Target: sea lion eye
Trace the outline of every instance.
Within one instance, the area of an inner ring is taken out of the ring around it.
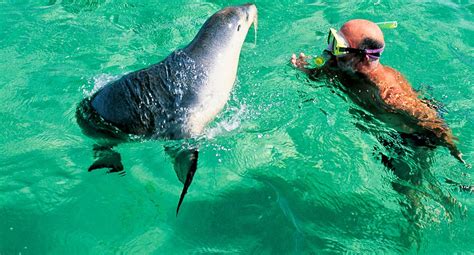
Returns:
[[[241,25],[239,24],[237,28],[237,31],[240,31]]]

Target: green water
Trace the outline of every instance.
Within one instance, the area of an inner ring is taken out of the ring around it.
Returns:
[[[429,172],[445,195],[454,197],[463,208],[449,211],[432,196],[424,196],[420,205],[427,213],[414,222],[404,206],[408,198],[393,190],[391,183],[397,178],[381,164],[374,151],[380,144],[372,133],[357,127],[370,125],[350,112],[357,108],[343,92],[323,82],[311,82],[287,65],[291,53],[302,51],[315,54],[323,48],[327,30],[353,18],[364,18],[379,21],[398,20],[399,28],[385,31],[386,46],[382,62],[401,71],[416,88],[443,103],[448,111],[443,115],[459,140],[459,147],[468,162],[473,163],[473,129],[474,6],[471,1],[278,1],[268,0],[256,1],[259,12],[259,29],[256,46],[251,35],[243,46],[237,82],[233,95],[225,109],[206,131],[195,179],[177,217],[175,211],[182,185],[178,180],[160,141],[124,144],[118,148],[127,172],[125,176],[86,171],[92,161],[92,140],[84,136],[75,121],[74,113],[77,103],[95,88],[123,74],[158,62],[174,50],[190,42],[206,18],[224,6],[242,3],[235,1],[132,1],[82,0],[18,1],[2,0],[0,6],[0,254],[223,254],[277,254],[372,253],[469,254],[474,252],[474,201],[472,193],[462,192],[442,181],[446,178],[473,185],[472,169],[467,169],[455,160],[445,148],[437,148],[428,160]]]

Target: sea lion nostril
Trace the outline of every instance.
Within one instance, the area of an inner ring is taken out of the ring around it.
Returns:
[[[237,28],[237,31],[240,31],[241,25],[239,24]]]
[[[250,13],[246,12],[246,21],[250,20],[249,19],[249,14]]]

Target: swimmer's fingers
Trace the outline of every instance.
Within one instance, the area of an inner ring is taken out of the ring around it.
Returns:
[[[307,59],[311,56],[307,56],[303,53],[300,53],[299,58],[300,63],[305,64],[303,65],[308,65]]]
[[[295,67],[297,67],[296,63],[297,59],[295,54],[292,54],[292,56],[290,60],[290,63]]]
[[[308,58],[304,53],[300,53],[300,54],[297,59],[296,54],[292,54],[292,56],[290,61],[293,66],[300,69],[306,68],[304,67],[308,65],[308,62],[305,60]]]

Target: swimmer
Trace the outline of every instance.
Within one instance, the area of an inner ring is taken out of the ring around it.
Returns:
[[[440,187],[438,179],[430,173],[430,152],[440,145],[447,147],[454,157],[468,167],[455,143],[456,139],[445,122],[439,115],[434,104],[427,100],[421,99],[418,94],[400,72],[392,68],[381,64],[380,58],[385,46],[383,33],[378,25],[370,21],[358,19],[346,22],[339,31],[330,28],[328,36],[328,46],[321,57],[311,58],[302,53],[297,57],[294,53],[290,61],[292,65],[307,74],[310,79],[317,80],[327,78],[340,84],[353,102],[396,131],[389,130],[388,134],[382,134],[378,131],[373,133],[384,148],[383,154],[380,150],[374,154],[386,168],[393,172],[398,177],[391,182],[393,190],[406,197],[408,201],[400,200],[400,204],[406,211],[405,216],[411,224],[407,235],[403,235],[411,245],[415,241],[418,245],[421,239],[419,233],[424,219],[429,219],[425,214],[430,213],[422,203],[425,197],[430,197],[439,203],[444,207],[446,217],[451,219],[453,213],[458,210],[462,213],[462,206],[449,194],[445,194]],[[462,185],[447,178],[446,184],[456,184],[460,190],[470,190],[471,186]],[[372,119],[364,113],[365,120]],[[352,108],[350,113],[358,111]]]
[[[457,140],[445,122],[438,114],[434,106],[427,100],[421,99],[418,94],[400,72],[390,67],[380,64],[380,58],[385,46],[383,33],[377,24],[367,20],[357,19],[346,22],[339,31],[331,28],[328,35],[328,47],[317,60],[322,67],[308,68],[308,61],[313,61],[302,52],[298,58],[294,53],[290,61],[293,66],[306,73],[311,79],[318,79],[324,75],[336,78],[347,89],[349,96],[353,101],[396,130],[403,136],[416,136],[416,139],[423,139],[433,144],[446,146],[454,157],[467,166],[454,141]]]

